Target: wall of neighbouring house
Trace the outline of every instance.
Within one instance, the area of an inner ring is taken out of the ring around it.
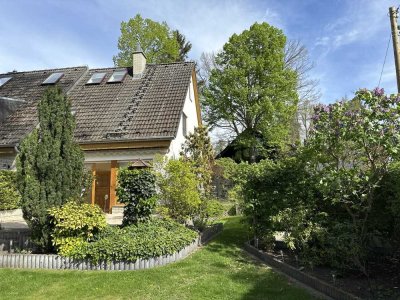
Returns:
[[[198,127],[199,122],[198,118],[195,98],[193,82],[193,77],[191,77],[191,81],[187,93],[184,106],[183,111],[187,117],[187,133],[193,132],[195,127]],[[183,133],[183,119],[181,115],[179,127],[177,133],[176,138],[172,141],[167,155],[172,158],[175,157],[175,158],[179,157],[179,154],[181,150],[181,147],[185,140],[185,137]]]

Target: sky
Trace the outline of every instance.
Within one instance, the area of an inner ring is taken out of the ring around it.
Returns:
[[[189,56],[190,60],[198,60],[202,52],[219,51],[233,33],[239,33],[248,28],[255,22],[266,22],[283,30],[288,39],[299,40],[305,45],[315,66],[310,75],[318,81],[322,96],[320,102],[329,103],[346,96],[350,98],[358,88],[375,88],[378,84],[390,35],[390,21],[388,15],[388,7],[400,5],[400,1],[374,0],[263,0],[236,1],[220,0],[144,0],[121,0],[115,1],[101,0],[0,0],[0,74],[14,70],[22,71],[86,65],[92,68],[113,66],[112,56],[118,53],[117,43],[120,35],[120,24],[139,13],[145,18],[149,18],[159,22],[164,21],[173,29],[179,29],[193,45]],[[390,42],[380,85],[389,93],[396,92],[395,72],[392,46]]]

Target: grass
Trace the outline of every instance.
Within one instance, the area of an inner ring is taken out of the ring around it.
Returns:
[[[164,267],[138,271],[113,272],[95,271],[56,271],[0,269],[0,299],[154,299],[258,299],[313,299],[306,291],[291,284],[283,277],[275,273],[269,268],[250,257],[240,248],[246,238],[245,226],[240,222],[240,218],[227,218],[224,231],[213,241],[184,260]]]

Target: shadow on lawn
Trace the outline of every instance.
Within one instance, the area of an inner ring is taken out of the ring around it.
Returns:
[[[232,259],[233,258],[235,262],[236,270],[232,271],[230,266],[224,263],[218,262],[212,263],[213,267],[220,269],[226,269],[226,272],[231,272],[230,276],[233,280],[241,282],[250,282],[252,285],[250,289],[241,299],[245,300],[258,299],[313,299],[308,293],[298,287],[294,286],[283,277],[275,273],[270,270],[266,270],[264,264],[258,260],[248,255],[242,248],[244,243],[248,238],[249,234],[246,226],[241,218],[230,218],[225,224],[223,233],[206,247],[206,251],[214,252],[221,256]]]

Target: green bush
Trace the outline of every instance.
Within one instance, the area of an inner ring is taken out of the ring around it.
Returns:
[[[223,204],[219,201],[215,199],[203,199],[203,200],[200,206],[199,211],[197,215],[194,220],[194,225],[198,230],[203,231],[207,225],[208,225],[214,220],[222,216],[224,212],[224,208]]]
[[[154,197],[156,192],[155,187],[155,176],[150,169],[132,169],[124,168],[119,170],[118,175],[118,180],[117,195],[120,202],[125,204],[123,222],[123,226],[127,226],[138,222],[147,220],[149,219],[156,204],[156,198]]]
[[[84,245],[88,242],[93,240],[96,234],[97,234],[107,226],[105,216],[99,207],[84,203],[85,204],[79,204],[71,201],[60,207],[56,207],[48,210],[51,224],[53,225],[54,229],[51,235],[53,244],[56,248],[58,253],[63,256],[71,256],[77,248]]]
[[[197,237],[197,233],[171,220],[152,219],[147,222],[142,222],[122,228],[109,226],[97,236],[95,241],[79,245],[71,252],[69,256],[79,259],[88,259],[95,263],[101,261],[135,261],[140,258],[145,259],[163,255],[172,254],[182,249],[190,244]]]
[[[198,188],[199,183],[192,169],[192,165],[190,162],[181,160],[169,160],[164,167],[164,169],[158,173],[158,184],[160,191],[161,205],[168,209],[166,211],[170,217],[182,223],[189,219],[195,217],[201,204],[201,200]]]
[[[15,209],[19,207],[21,198],[19,193],[16,187],[16,173],[13,171],[5,170],[1,170],[0,173],[0,210],[6,210]]]

